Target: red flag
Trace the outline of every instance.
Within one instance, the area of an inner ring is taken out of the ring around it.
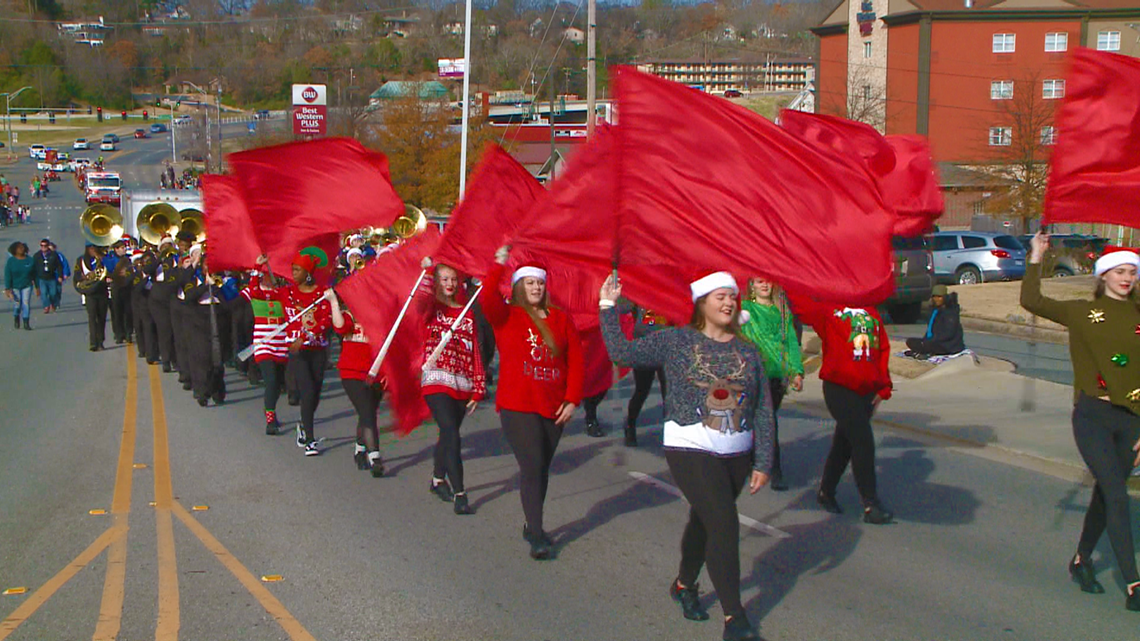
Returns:
[[[1140,226],[1140,60],[1127,56],[1078,48],[1073,52],[1064,98],[1055,117],[1057,140],[1052,152],[1042,222],[1048,224],[1059,222],[1085,222],[1119,224],[1132,227]]]
[[[751,111],[679,84],[624,67],[617,68],[615,88],[621,120],[616,129],[620,154],[618,211],[621,265],[690,267],[690,275],[722,269],[741,274],[763,274],[792,291],[827,300],[870,303],[884,300],[893,292],[894,280],[890,239],[894,216],[883,202],[876,183],[866,170],[819,151]]]
[[[288,274],[290,262],[298,250],[312,244],[317,237],[366,226],[390,226],[405,210],[389,179],[387,159],[385,155],[367,150],[357,140],[342,138],[326,138],[308,142],[298,142],[234,153],[227,157],[245,199],[255,233],[263,250],[270,255],[270,266],[277,274]]]
[[[944,212],[944,204],[928,142],[921,136],[884,136],[872,127],[863,123],[831,116],[812,114],[784,109],[779,118],[784,129],[820,148],[832,151],[843,158],[861,160],[878,185],[884,202],[895,214],[894,235],[913,236],[928,232],[934,221]]]
[[[489,143],[483,156],[474,171],[464,196],[450,216],[434,260],[438,263],[446,264],[467,275],[483,277],[492,261],[495,251],[515,235],[521,221],[537,200],[545,194],[545,189],[527,170],[499,146]]]
[[[209,241],[209,265],[214,271],[251,269],[262,252],[257,239],[237,180],[233,176],[211,174],[202,177],[202,191],[204,207],[204,220]]]
[[[410,239],[396,249],[381,254],[364,268],[343,281],[336,289],[363,327],[375,354],[379,351],[422,270],[421,261],[435,252],[440,239],[437,228],[430,225],[426,231]],[[426,337],[426,319],[418,316],[414,303],[409,309],[396,333],[381,367],[381,372],[387,387],[386,397],[396,420],[395,431],[402,436],[408,434],[430,416],[420,385]]]

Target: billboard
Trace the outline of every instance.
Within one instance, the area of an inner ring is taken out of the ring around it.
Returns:
[[[439,78],[463,78],[465,72],[466,64],[465,59],[438,59]]]
[[[293,131],[295,135],[322,136],[327,133],[327,85],[313,84],[293,84],[292,89],[292,109]]]

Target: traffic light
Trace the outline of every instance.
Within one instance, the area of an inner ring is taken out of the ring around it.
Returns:
[[[102,122],[103,120],[103,111],[101,107],[97,107],[96,109],[97,115],[97,122]]]
[[[144,121],[147,121],[149,117],[148,111],[146,110],[144,110],[142,115]]]
[[[127,119],[127,111],[123,110],[122,112],[121,110],[121,116],[122,120],[126,121]]]
[[[51,124],[55,124],[55,113],[53,112],[49,112],[49,123]]]
[[[20,115],[20,119],[22,124],[26,124],[27,122],[27,114],[25,113],[21,113]]]

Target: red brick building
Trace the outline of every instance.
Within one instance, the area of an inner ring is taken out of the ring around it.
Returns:
[[[818,111],[868,122],[886,133],[918,133],[929,137],[937,161],[971,164],[1002,162],[1017,154],[1016,146],[1035,139],[1046,149],[1052,140],[1051,112],[1065,92],[1064,72],[1067,53],[1080,46],[1140,57],[1140,3],[1136,0],[844,0],[814,32],[819,36]]]

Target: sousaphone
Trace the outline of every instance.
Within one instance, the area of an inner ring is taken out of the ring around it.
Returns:
[[[86,240],[93,245],[104,247],[108,247],[119,241],[125,232],[122,226],[123,218],[121,212],[115,207],[102,203],[98,203],[85,208],[80,217],[80,221],[82,232]]]

